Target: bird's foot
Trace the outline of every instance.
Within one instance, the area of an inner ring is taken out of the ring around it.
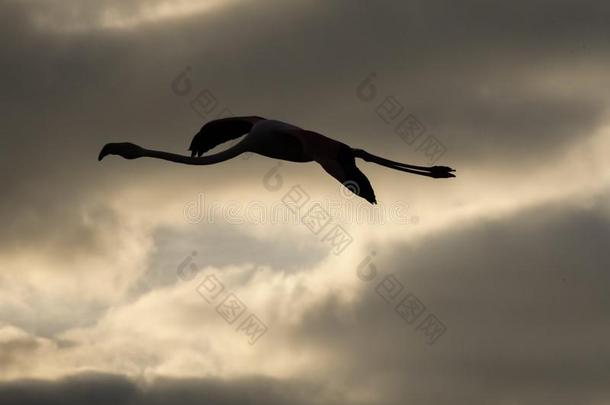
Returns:
[[[455,170],[449,167],[445,166],[433,166],[430,170],[431,177],[436,178],[452,178],[457,176],[451,172],[455,172]]]
[[[135,159],[143,156],[144,149],[137,145],[130,143],[124,142],[126,143],[109,143],[104,146],[100,152],[98,156],[98,161],[101,161],[105,156],[110,155],[117,155],[122,157],[126,159]]]

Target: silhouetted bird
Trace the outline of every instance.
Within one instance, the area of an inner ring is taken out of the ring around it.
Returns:
[[[272,158],[295,162],[307,162],[316,161],[331,175],[355,194],[375,205],[376,201],[373,189],[368,179],[356,166],[355,157],[397,170],[434,178],[446,178],[455,177],[453,168],[442,166],[423,167],[393,161],[373,155],[361,149],[354,149],[345,144],[315,132],[303,129],[283,122],[252,116],[225,118],[211,121],[205,124],[194,137],[189,148],[191,157],[161,151],[149,150],[131,143],[110,143],[105,145],[99,155],[98,160],[102,160],[107,155],[118,155],[129,160],[144,157],[156,158],[191,165],[208,165],[223,162],[246,152],[251,152]],[[206,157],[201,155],[223,142],[241,137],[246,135],[240,142],[221,152]]]

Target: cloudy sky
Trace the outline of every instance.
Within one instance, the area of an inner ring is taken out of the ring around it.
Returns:
[[[379,404],[610,404],[610,248],[610,4],[602,1],[544,1],[422,0],[365,2],[342,0],[0,0],[1,139],[0,146],[0,403],[129,404]],[[126,141],[183,154],[202,123],[224,115],[258,115],[290,122],[390,159],[413,163],[450,165],[459,171],[455,180],[421,178],[364,162],[358,162],[373,184],[380,204],[375,208],[350,195],[314,163],[290,164],[250,154],[215,166],[188,167],[155,160],[95,159],[103,143]],[[326,225],[304,219],[284,204],[296,194],[309,196],[303,208],[323,207]]]

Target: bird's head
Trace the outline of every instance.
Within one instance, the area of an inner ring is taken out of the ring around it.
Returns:
[[[132,143],[126,143],[109,143],[104,146],[100,152],[98,156],[98,161],[101,161],[105,156],[110,155],[117,155],[122,157],[126,159],[135,159],[144,156],[144,149],[141,147]]]

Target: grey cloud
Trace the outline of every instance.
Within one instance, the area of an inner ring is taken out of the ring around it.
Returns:
[[[373,5],[349,2],[315,3],[243,2],[209,15],[204,14],[129,31],[58,34],[38,30],[30,23],[34,2],[6,2],[1,6],[3,54],[0,75],[6,79],[0,101],[4,111],[0,184],[10,200],[3,202],[0,214],[21,242],[34,234],[23,221],[28,212],[41,212],[37,199],[49,206],[49,212],[61,211],[61,206],[78,204],[87,195],[162,172],[175,174],[184,184],[197,182],[199,170],[186,171],[153,162],[105,162],[102,166],[94,159],[103,142],[126,140],[182,152],[203,120],[189,108],[188,102],[201,89],[209,88],[234,114],[249,113],[288,120],[399,160],[424,161],[423,157],[401,141],[373,110],[384,97],[392,94],[450,149],[446,158],[462,169],[493,159],[499,166],[516,160],[541,164],[541,158],[583,139],[601,125],[608,104],[604,78],[586,77],[599,85],[575,86],[561,95],[532,86],[532,81],[565,68],[567,73],[557,75],[560,80],[579,82],[579,67],[601,68],[607,64],[607,26],[604,19],[609,7],[598,2],[557,2],[550,8],[539,2],[495,3],[472,1],[459,5],[448,2],[377,2]],[[354,96],[357,85],[372,70],[379,71],[378,98],[372,104],[364,104]],[[178,97],[170,91],[170,81],[187,66],[192,66],[193,91],[188,97]],[[248,181],[253,171],[243,169],[267,164],[265,159],[230,164],[222,171],[225,178]],[[74,5],[77,14],[98,16],[111,2]],[[62,224],[42,221],[35,225],[41,234]],[[134,0],[121,6],[127,14],[143,6]],[[56,2],[45,5],[58,13],[66,13],[72,2],[59,8]],[[207,184],[218,182],[210,176]]]
[[[608,106],[605,94],[573,91],[563,96],[535,92],[527,81],[532,75],[542,77],[561,66],[606,64],[607,48],[599,40],[608,30],[601,17],[608,11],[595,3],[574,5],[568,1],[557,4],[551,10],[536,3],[503,5],[477,2],[462,5],[442,2],[381,2],[371,6],[341,2],[330,4],[294,5],[273,3],[253,4],[247,2],[216,16],[186,19],[182,23],[134,32],[42,38],[35,36],[30,46],[46,42],[45,50],[34,55],[17,52],[15,62],[31,67],[19,76],[29,75],[32,86],[40,87],[40,74],[58,79],[40,104],[62,106],[54,114],[87,117],[99,143],[103,132],[127,134],[137,141],[153,143],[163,140],[170,129],[188,139],[185,123],[198,121],[167,92],[167,82],[186,65],[192,65],[197,86],[209,87],[236,113],[255,110],[258,114],[287,119],[316,129],[336,131],[336,136],[363,142],[379,133],[378,121],[353,96],[356,85],[370,70],[378,70],[386,85],[379,95],[394,94],[427,124],[455,146],[454,156],[470,155],[470,150],[491,140],[515,139],[518,152],[524,152],[523,141],[532,149],[551,148],[574,137],[588,134],[599,122],[599,115]],[[67,110],[68,105],[47,102],[63,93],[74,100],[74,110]],[[367,140],[385,149],[395,140],[382,136]],[[477,93],[482,86],[491,88],[491,94],[484,99]],[[511,151],[510,143],[501,143],[502,151]],[[572,34],[566,39],[558,35],[567,31]],[[154,119],[163,115],[165,123]],[[579,51],[586,44],[586,52]]]
[[[269,267],[280,272],[293,272],[311,269],[329,254],[328,250],[313,237],[309,243],[303,243],[299,246],[294,246],[293,239],[280,236],[262,239],[250,236],[237,225],[201,222],[179,231],[169,228],[158,229],[154,236],[154,246],[147,271],[134,287],[134,293],[138,294],[150,289],[179,282],[181,278],[177,268],[184,262],[188,266],[192,262],[200,272],[207,266],[217,267],[243,265],[258,267]],[[192,277],[190,267],[184,267],[183,277]]]
[[[470,1],[291,2],[251,1],[208,15],[204,14],[129,31],[94,31],[68,35],[36,30],[31,23],[33,2],[5,2],[0,5],[0,77],[4,78],[0,104],[4,113],[0,141],[2,250],[46,248],[67,254],[77,245],[81,253],[106,252],[104,233],[116,225],[116,218],[103,203],[104,192],[166,173],[188,188],[251,180],[266,159],[232,163],[221,170],[191,171],[150,162],[94,161],[100,146],[108,141],[129,140],[153,147],[183,151],[202,120],[188,108],[189,97],[207,87],[236,114],[256,114],[288,120],[393,158],[420,159],[375,115],[374,108],[386,95],[394,95],[450,148],[448,159],[470,169],[493,159],[497,166],[530,160],[542,165],[555,153],[584,139],[603,123],[608,105],[606,72],[608,63],[608,4],[601,2],[494,2]],[[338,362],[321,372],[344,386],[366,387],[378,393],[381,403],[458,403],[516,401],[522,403],[580,403],[607,400],[608,329],[607,266],[608,219],[605,198],[592,210],[547,205],[503,220],[479,222],[412,245],[397,245],[380,252],[374,262],[384,274],[394,272],[450,329],[432,348],[377,295],[371,282],[355,307],[347,307],[336,297],[319,304],[285,342],[296,351],[305,346],[322,347]],[[146,392],[122,377],[99,376],[60,381],[3,383],[0,392],[1,403],[52,403],[98,397],[101,403],[147,403],[164,400],[246,402],[259,398],[271,403],[310,403],[315,391],[300,392],[281,383],[173,382]],[[379,73],[377,100],[367,105],[356,98],[356,86],[372,70]],[[244,247],[238,260],[252,255],[252,249],[271,251],[273,247],[230,232],[221,234],[222,241]],[[186,66],[192,66],[193,94],[182,98],[171,93],[170,81]],[[98,18],[108,3],[70,3],[86,21]],[[84,225],[76,214],[82,206],[96,206],[97,226]],[[187,236],[170,230],[157,232],[161,252],[179,252],[163,238]],[[205,250],[206,263],[227,264],[228,252]],[[211,241],[207,233],[187,240],[184,254]],[[290,260],[279,252],[258,263],[286,267]],[[565,88],[559,92],[536,81],[554,75]],[[158,268],[176,265],[170,254],[157,262]],[[321,255],[311,258],[299,253],[299,263],[314,263]],[[16,345],[10,349],[16,354],[29,347]],[[128,9],[143,3],[121,1]]]
[[[545,402],[562,403],[593,403],[610,398],[606,382],[610,376],[606,366],[610,361],[610,330],[607,325],[610,307],[607,290],[610,280],[606,264],[610,259],[606,245],[610,237],[610,219],[607,214],[608,196],[602,195],[588,208],[555,204],[542,205],[506,218],[465,225],[409,245],[397,243],[378,252],[373,262],[379,272],[375,280],[362,285],[362,295],[356,305],[346,305],[335,297],[331,297],[306,314],[300,327],[287,339],[295,351],[300,347],[323,347],[335,362],[326,372],[379,392],[379,403],[402,403],[411,399],[421,403],[503,403],[510,400],[525,404]],[[427,308],[414,324],[407,324],[393,308],[408,293],[414,293]],[[434,314],[447,326],[447,330],[434,345],[428,347],[424,334],[415,328],[429,314]],[[391,273],[403,284],[404,289],[393,304],[386,303],[376,291],[377,285]]]
[[[127,405],[180,403],[185,405],[207,403],[224,405],[237,404],[256,404],[263,403],[272,405],[289,404],[328,404],[341,403],[340,398],[327,391],[323,385],[311,384],[296,380],[279,380],[261,377],[244,378],[233,380],[209,379],[159,379],[151,384],[141,384],[121,376],[105,374],[80,374],[57,381],[33,380],[22,380],[0,383],[0,401],[6,405],[18,404],[22,405],[39,404],[80,404],[84,402],[91,404],[105,404]]]
[[[40,343],[34,339],[26,337],[15,339],[0,343],[0,361],[4,367],[13,367],[15,363],[19,362],[23,356],[29,357],[30,353],[34,351],[39,347]]]

